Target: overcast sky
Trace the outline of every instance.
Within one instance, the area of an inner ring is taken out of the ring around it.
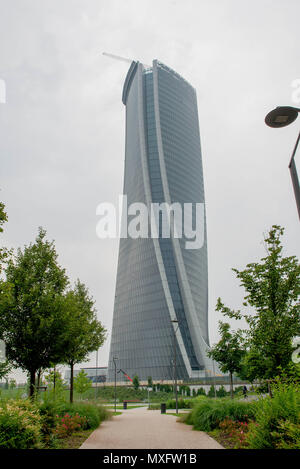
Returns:
[[[299,0],[111,0],[0,0],[0,80],[5,80],[7,93],[6,104],[0,103],[0,200],[6,204],[9,220],[1,237],[5,245],[16,247],[30,243],[37,235],[38,226],[44,226],[50,239],[55,240],[60,262],[66,269],[72,281],[79,277],[88,286],[96,302],[98,316],[110,333],[112,320],[118,249],[118,240],[101,240],[96,237],[96,206],[103,201],[116,202],[123,186],[125,109],[121,101],[122,86],[129,65],[100,55],[105,51],[150,64],[156,58],[174,69],[191,83],[197,90],[207,212],[209,268],[209,327],[211,344],[218,340],[217,324],[220,317],[214,310],[219,295],[229,306],[240,307],[243,292],[231,271],[232,267],[242,268],[249,262],[259,260],[265,253],[262,242],[263,234],[274,224],[285,226],[285,254],[300,256],[300,227],[288,167],[288,163],[300,125],[300,120],[285,129],[270,129],[263,123],[266,113],[278,105],[300,106],[300,100],[295,100],[293,82],[300,78],[299,55],[300,34],[299,29],[300,5]],[[99,354],[99,365],[107,365],[111,334]],[[89,366],[94,366],[96,354],[92,354]],[[299,168],[300,149],[296,159]]]

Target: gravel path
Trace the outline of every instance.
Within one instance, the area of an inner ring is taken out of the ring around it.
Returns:
[[[98,429],[96,429],[82,445],[80,449],[223,449],[222,446],[204,432],[197,431],[193,431],[191,426],[177,422],[176,416],[162,414],[158,411],[152,410],[150,411],[145,408],[125,409],[121,415],[115,416],[111,420],[103,422]]]

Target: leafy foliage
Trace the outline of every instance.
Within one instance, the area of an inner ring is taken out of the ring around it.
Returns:
[[[70,435],[76,431],[78,431],[86,427],[86,417],[80,417],[77,412],[75,415],[71,416],[67,413],[62,417],[57,416],[57,422],[55,430],[55,434],[56,434],[58,438],[64,438]]]
[[[81,370],[75,378],[74,381],[74,385],[75,389],[81,396],[92,387],[92,384],[86,373],[82,370]]]
[[[135,390],[138,390],[139,386],[139,379],[137,375],[136,374],[133,378],[133,386]]]
[[[178,399],[178,409],[187,409],[191,408],[192,400],[190,400]],[[170,400],[169,399],[166,403],[166,408],[169,409],[176,409],[176,400],[174,399]]]
[[[7,213],[5,211],[5,206],[1,201],[0,204],[0,232],[3,232],[3,225],[7,220]]]
[[[19,249],[15,260],[11,259],[6,269],[7,282],[0,284],[0,337],[5,341],[7,358],[15,365],[29,372],[31,378],[30,395],[34,394],[35,374],[38,369],[50,367],[51,363],[58,363],[61,359],[62,350],[59,339],[66,327],[62,296],[68,280],[64,269],[60,267],[57,261],[57,254],[53,243],[45,240],[46,232],[40,227],[35,243],[25,247],[23,252]]]
[[[96,406],[91,404],[78,402],[73,404],[65,402],[59,402],[53,401],[49,402],[40,404],[40,412],[44,415],[51,416],[51,426],[54,427],[56,423],[57,416],[62,417],[67,414],[70,416],[74,416],[77,414],[81,417],[85,417],[85,422],[84,429],[93,429],[97,428],[102,421],[108,418],[108,414],[107,410],[103,407],[98,405]]]
[[[250,448],[255,449],[281,448],[286,447],[294,448],[300,445],[299,435],[300,417],[300,398],[299,387],[294,384],[289,384],[279,383],[273,390],[273,398],[268,397],[262,398],[256,403],[256,425],[251,425],[249,434],[247,439]]]
[[[193,425],[194,429],[204,431],[211,431],[214,429],[219,427],[219,424],[227,418],[241,422],[247,422],[255,417],[255,407],[256,403],[252,402],[244,402],[226,398],[222,399],[207,399],[202,397],[193,407],[193,410],[184,418],[186,423]]]
[[[243,449],[248,447],[247,437],[249,430],[249,426],[248,422],[235,421],[227,417],[224,421],[220,422],[219,427],[221,431],[222,437],[230,441],[231,445],[236,449]]]
[[[6,211],[5,210],[5,206],[1,201],[0,204],[0,233],[4,232],[3,231],[3,227],[4,223],[8,220]],[[2,246],[0,246],[0,275],[2,271],[2,264],[6,261],[8,256],[10,252],[9,250]]]
[[[245,347],[248,347],[248,353],[243,359],[241,373],[243,377],[252,381],[256,378],[271,378],[277,375],[280,368],[284,370],[290,363],[293,350],[292,338],[300,334],[300,305],[299,301],[300,289],[300,265],[295,256],[283,257],[282,252],[283,247],[280,239],[284,232],[284,228],[274,225],[265,239],[265,247],[267,251],[267,256],[262,258],[260,262],[248,264],[244,270],[232,269],[240,281],[246,292],[243,305],[251,311],[244,313],[232,310],[223,304],[219,297],[216,309],[229,318],[246,320],[249,329],[244,331],[244,339]]]
[[[215,392],[215,386],[213,385],[211,385],[209,390],[207,394],[207,397],[214,398],[216,393]]]
[[[63,361],[71,366],[70,394],[70,401],[73,402],[73,368],[75,364],[86,360],[89,353],[98,349],[104,342],[106,338],[106,331],[101,322],[97,320],[97,315],[92,297],[89,294],[88,290],[84,284],[77,280],[74,289],[67,292],[65,299],[65,310],[68,322],[68,327],[64,334],[63,340],[64,356]]]
[[[6,377],[11,370],[11,365],[6,359],[4,362],[0,363],[0,380],[1,380]]]
[[[232,373],[241,371],[241,362],[245,352],[241,345],[241,335],[240,331],[234,332],[230,332],[230,324],[219,321],[219,331],[221,338],[219,342],[208,351],[207,355],[219,363],[221,371],[224,373],[230,373],[231,392],[232,398],[233,396]]]
[[[0,410],[0,449],[17,449],[40,448],[42,445],[42,419],[37,408],[31,402],[23,400],[10,400],[2,403]]]
[[[49,370],[49,373],[45,375],[45,380],[47,385],[47,389],[43,394],[43,399],[47,401],[47,400],[51,400],[53,399],[61,401],[64,401],[64,393],[65,387],[61,374],[58,369],[52,369],[54,370]]]
[[[217,397],[223,398],[221,397],[226,397],[228,394],[224,387],[225,386],[221,386],[216,392]]]

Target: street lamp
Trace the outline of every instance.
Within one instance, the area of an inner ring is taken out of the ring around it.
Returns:
[[[115,374],[114,389],[114,394],[115,410],[115,414],[116,412],[116,375],[117,373],[116,362],[118,359],[117,357],[113,357],[113,359],[115,370]]]
[[[281,106],[276,108],[268,113],[265,119],[265,123],[270,127],[277,128],[286,126],[290,124],[295,121],[298,116],[300,109],[288,106]],[[300,191],[298,175],[294,157],[295,157],[296,152],[300,138],[300,132],[299,132],[289,165],[290,172],[293,185],[294,192],[297,206],[299,218],[300,220]]]
[[[174,320],[176,319],[170,321],[174,324],[177,324],[177,328],[175,329],[174,327],[174,384],[175,392],[176,410],[176,414],[178,414],[178,402],[177,383],[177,378],[176,359],[176,333],[178,329],[179,325],[178,320]]]

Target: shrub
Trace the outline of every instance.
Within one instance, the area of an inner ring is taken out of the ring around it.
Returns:
[[[77,412],[75,415],[71,416],[67,413],[62,417],[58,417],[57,415],[57,423],[56,427],[55,432],[58,438],[64,438],[81,429],[86,428],[86,417],[80,417]]]
[[[247,439],[250,448],[256,449],[279,448],[299,448],[300,444],[300,432],[299,428],[300,422],[300,405],[299,386],[292,384],[278,384],[273,391],[273,399],[268,396],[259,400],[256,406],[256,425],[251,424],[249,434]]]
[[[213,398],[215,397],[215,388],[212,384],[208,392],[207,396]]]
[[[53,402],[47,400],[47,401],[39,405],[39,412],[42,417],[42,427],[41,432],[42,430],[43,439],[47,447],[48,446],[55,446],[55,438],[54,431],[56,424],[57,403]]]
[[[148,398],[148,393],[147,389],[140,387],[137,391],[131,386],[117,386],[117,398],[118,402],[122,402],[125,400],[134,400],[132,399],[147,400]],[[104,401],[114,401],[114,386],[107,386],[103,387],[99,387],[97,390],[97,399],[101,398],[100,399]],[[159,392],[152,391],[150,394],[151,400],[155,400],[155,402],[166,402],[166,400],[170,398],[170,393],[165,392],[160,389]],[[94,398],[95,394],[95,388],[87,392],[86,397],[92,399]],[[165,385],[158,385],[158,384],[154,386],[160,388]],[[172,390],[170,386],[169,389]]]
[[[276,448],[281,449],[300,449],[300,425],[294,423],[289,420],[283,420],[278,422],[277,432],[273,432],[273,437],[277,438],[278,440],[276,444]]]
[[[219,424],[227,418],[241,422],[247,422],[255,417],[255,402],[242,402],[226,398],[222,398],[215,400],[204,398],[197,398],[192,410],[183,420],[187,423],[193,425],[195,430],[207,431],[211,431],[219,426]]]
[[[226,418],[224,421],[220,422],[219,427],[224,437],[226,437],[234,447],[236,449],[243,449],[248,447],[247,438],[246,440],[249,429],[249,425],[248,422],[242,422],[231,420],[233,419]]]
[[[226,397],[228,394],[223,385],[216,391],[217,398],[218,397],[223,398],[221,397]]]
[[[203,396],[201,395],[206,396],[206,393],[204,388],[200,387],[198,390],[197,395],[199,396]]]
[[[36,406],[29,401],[21,400],[9,400],[4,402],[0,408],[0,449],[17,449],[42,448],[42,419]]]
[[[238,394],[242,395],[243,393],[243,386],[236,386],[238,387],[234,388],[234,395],[238,395]]]
[[[40,413],[43,417],[44,428],[43,429],[44,433],[51,433],[56,426],[58,417],[62,418],[67,414],[72,417],[77,415],[85,419],[84,429],[96,429],[102,421],[108,418],[109,414],[105,408],[101,406],[96,406],[92,404],[80,403],[73,403],[73,404],[65,402],[46,401],[39,406]]]
[[[183,409],[190,408],[191,406],[191,400],[178,399],[178,409]],[[172,400],[168,400],[166,404],[167,409],[176,409],[176,400],[174,399],[170,399]]]
[[[91,404],[79,403],[74,403],[72,404],[68,403],[64,403],[57,406],[57,415],[62,416],[68,414],[71,416],[75,416],[77,413],[80,417],[84,417],[86,419],[84,429],[94,429],[98,427],[103,420],[107,419],[109,414],[104,407],[100,406],[96,406]]]

